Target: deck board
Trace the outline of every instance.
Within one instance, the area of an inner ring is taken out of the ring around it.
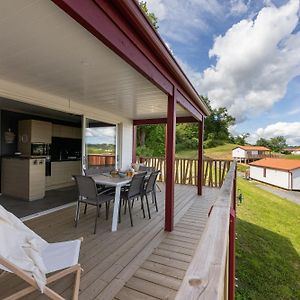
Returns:
[[[165,299],[170,299],[174,297],[191,259],[205,224],[208,210],[218,190],[205,188],[203,197],[196,196],[196,187],[176,185],[175,192],[175,231],[167,234],[163,229],[164,223],[164,186],[161,184],[162,192],[158,194],[159,213],[151,203],[151,219],[143,218],[139,202],[135,203],[133,211],[133,217],[134,227],[130,226],[128,212],[125,216],[122,209],[122,219],[117,232],[111,233],[111,222],[112,206],[110,210],[110,218],[106,222],[104,208],[98,221],[96,236],[92,233],[95,214],[93,207],[89,208],[86,215],[81,214],[78,227],[74,229],[74,207],[67,208],[29,221],[26,224],[48,241],[53,242],[84,237],[79,260],[84,270],[81,280],[80,289],[80,299],[155,299],[163,297],[170,297]],[[23,284],[10,273],[0,277],[0,295],[4,297],[21,288]],[[65,297],[70,299],[72,292],[72,275],[52,285],[54,289]],[[24,299],[46,299],[37,292]],[[154,287],[156,292],[151,294]]]

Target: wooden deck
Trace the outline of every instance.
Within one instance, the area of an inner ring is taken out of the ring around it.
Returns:
[[[74,206],[27,222],[27,225],[48,241],[51,242],[77,238],[83,235],[84,239],[81,250],[80,259],[84,272],[81,279],[80,290],[80,299],[170,299],[174,298],[192,258],[203,229],[206,223],[208,210],[215,199],[218,189],[204,188],[204,195],[200,197],[196,195],[196,187],[184,185],[176,185],[175,194],[175,230],[171,233],[164,232],[164,185],[158,195],[159,213],[156,212],[153,205],[151,205],[151,220],[143,218],[139,203],[135,203],[133,217],[134,227],[130,227],[128,214],[122,217],[122,221],[115,233],[111,233],[111,216],[107,222],[104,217],[105,213],[103,209],[98,223],[97,234],[93,235],[93,230],[95,211],[93,207],[88,210],[87,215],[81,215],[78,228],[74,228]],[[1,298],[10,294],[24,285],[11,274],[0,275],[0,292]],[[66,298],[71,298],[73,278],[67,278],[55,284],[54,289]],[[45,297],[38,294],[32,294],[26,299],[44,299]]]

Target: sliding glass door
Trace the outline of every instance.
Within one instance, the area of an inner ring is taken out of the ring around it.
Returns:
[[[89,119],[86,119],[85,134],[84,138],[85,142],[85,162],[84,167],[87,168],[105,166],[115,167],[116,163],[116,125],[101,122]]]

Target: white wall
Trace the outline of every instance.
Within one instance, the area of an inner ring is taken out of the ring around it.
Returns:
[[[118,157],[119,159],[118,163],[118,167],[122,169],[128,169],[130,166],[132,162],[132,151],[133,131],[133,127],[132,122],[128,121],[127,122],[123,122],[119,124],[118,125]]]
[[[295,190],[300,190],[300,167],[299,169],[293,170],[292,173],[292,189]]]
[[[240,148],[235,148],[237,149],[233,149],[232,152],[232,157],[235,158],[245,158],[246,151]]]
[[[292,151],[291,154],[296,155],[300,155],[300,151]]]
[[[270,184],[287,189],[290,189],[290,179],[289,181],[290,173],[287,171],[283,171],[266,168],[266,177],[262,176],[264,175],[264,168],[262,167],[250,166],[250,178],[253,179],[257,180]]]

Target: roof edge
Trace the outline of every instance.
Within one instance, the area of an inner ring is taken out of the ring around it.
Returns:
[[[122,15],[132,23],[140,25],[136,27],[140,32],[145,40],[156,53],[161,57],[161,62],[166,60],[169,69],[177,79],[182,85],[186,93],[190,96],[192,101],[199,107],[206,116],[210,115],[210,110],[204,102],[202,96],[198,94],[198,93],[172,54],[159,34],[154,28],[145,14],[141,9],[137,1],[137,0],[132,1],[117,1],[113,2],[117,9],[121,10]]]

